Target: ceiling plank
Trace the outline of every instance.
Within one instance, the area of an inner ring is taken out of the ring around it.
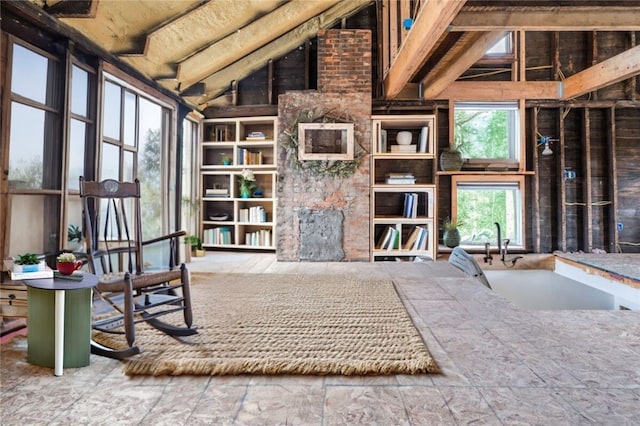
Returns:
[[[180,87],[188,87],[203,78],[214,73],[256,50],[265,44],[286,33],[302,23],[320,14],[341,0],[292,0],[270,13],[244,27],[193,55],[178,64],[177,79],[180,83]]]
[[[454,19],[449,29],[451,31],[491,31],[500,29],[505,30],[548,31],[640,31],[640,7],[601,6],[595,7],[582,7],[578,6],[562,7],[544,7],[526,8],[514,6],[497,10],[491,10],[468,7],[463,8]]]
[[[471,82],[463,81],[458,81],[451,84],[437,96],[437,99],[447,99],[473,101],[494,101],[528,99],[558,99],[561,82],[519,81],[475,81]]]
[[[152,78],[175,77],[177,72],[176,63],[231,34],[255,20],[257,16],[261,16],[289,0],[245,0],[241,2],[234,0],[217,0],[219,1],[205,3],[149,33],[143,51],[119,55],[123,60],[142,70]],[[168,50],[165,46],[172,46]]]
[[[168,0],[138,1],[134,3],[129,1],[108,1],[102,0],[96,2],[97,6],[94,18],[59,18],[62,22],[77,30],[96,43],[113,54],[141,51],[148,31],[184,13],[185,10],[191,9],[203,1],[201,0]]]
[[[426,77],[422,80],[423,86],[423,95],[424,99],[430,99],[434,98],[461,75],[486,54],[486,52],[496,41],[505,36],[506,31],[493,31],[491,32],[470,32],[465,34],[448,54],[439,61],[439,62]]]
[[[407,37],[384,79],[384,94],[388,100],[398,95],[403,88],[415,75],[428,55],[466,1],[428,1],[421,8]]]
[[[227,90],[232,80],[240,80],[263,67],[269,59],[275,59],[282,56],[301,45],[304,41],[315,37],[320,29],[330,28],[344,18],[352,15],[370,4],[372,0],[349,0],[340,2],[322,14],[305,22],[282,36],[278,39],[266,44],[260,48],[245,56],[240,60],[203,79],[206,85],[206,95],[195,100],[204,108],[209,100],[214,99]],[[177,80],[169,79],[165,80],[158,80],[159,83],[168,88],[177,84]]]
[[[640,45],[639,45],[571,76],[562,81],[562,89],[560,100],[568,100],[609,85],[640,74]]]

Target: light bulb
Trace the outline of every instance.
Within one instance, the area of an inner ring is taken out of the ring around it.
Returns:
[[[546,141],[544,150],[542,151],[542,155],[544,156],[548,156],[553,154],[553,151],[551,150],[548,141],[547,143]]]

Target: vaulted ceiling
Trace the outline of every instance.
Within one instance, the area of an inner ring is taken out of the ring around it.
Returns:
[[[30,9],[38,8],[50,18],[71,28],[77,42],[90,39],[100,51],[124,64],[200,109],[212,103],[228,89],[232,81],[238,81],[314,37],[318,30],[333,27],[372,4],[373,0],[158,0],[150,1],[112,0],[28,0]],[[561,31],[589,31],[594,30],[640,31],[640,0],[419,0],[398,2],[385,0],[377,2],[382,15],[384,8],[395,9],[395,24],[386,29],[402,33],[400,43],[384,47],[391,52],[383,69],[385,97],[393,99],[409,86],[421,83],[430,90],[426,97],[436,97],[482,56],[487,47],[509,30]],[[624,63],[613,64],[613,68],[626,68],[615,75],[617,79],[638,73],[640,49],[631,48]],[[407,31],[397,25],[410,15],[414,25]],[[609,68],[598,72],[612,72]]]

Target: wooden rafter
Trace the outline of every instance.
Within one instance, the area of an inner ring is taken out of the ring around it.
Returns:
[[[217,42],[212,44],[195,54],[179,62],[176,77],[182,87],[187,87],[216,72],[248,55],[255,50],[294,29],[299,25],[317,16],[336,4],[340,0],[323,0],[311,2],[304,0],[292,0],[277,9]]]
[[[604,61],[575,74],[565,79],[562,84],[561,100],[567,100],[587,93],[634,76],[640,74],[640,45],[639,45]]]
[[[615,6],[580,7],[576,6],[566,7],[552,7],[518,8],[517,2],[513,2],[515,6],[498,10],[484,10],[480,11],[466,7],[461,10],[450,25],[450,31],[488,31],[499,30],[552,31],[640,31],[640,7],[634,6],[627,7]]]
[[[559,87],[561,83],[557,82],[525,81],[491,81],[473,82],[459,81],[453,83],[438,95],[438,98],[443,99],[469,100],[486,101],[525,99],[558,99]]]
[[[418,13],[408,36],[401,47],[384,80],[384,91],[386,99],[395,98],[402,90],[405,85],[413,78],[436,43],[467,0],[458,1],[430,1],[424,4]]]
[[[444,90],[470,67],[485,55],[486,51],[499,39],[507,33],[503,31],[493,31],[491,32],[470,32],[465,34],[458,42],[448,55],[442,58],[432,70],[422,81],[424,89],[423,96],[426,99],[434,98]]]
[[[246,55],[239,60],[202,79],[206,86],[206,96],[190,99],[190,101],[203,107],[227,90],[231,81],[242,79],[264,66],[268,60],[280,57],[317,35],[318,30],[330,28],[343,18],[352,14],[369,4],[371,0],[351,0],[340,2],[322,14],[305,22],[277,39]],[[176,84],[176,80],[159,80],[160,84],[170,87]]]

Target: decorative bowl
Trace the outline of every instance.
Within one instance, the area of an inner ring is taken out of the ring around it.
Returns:
[[[408,131],[402,131],[397,134],[396,139],[396,143],[399,145],[410,145],[412,141],[412,133]]]

